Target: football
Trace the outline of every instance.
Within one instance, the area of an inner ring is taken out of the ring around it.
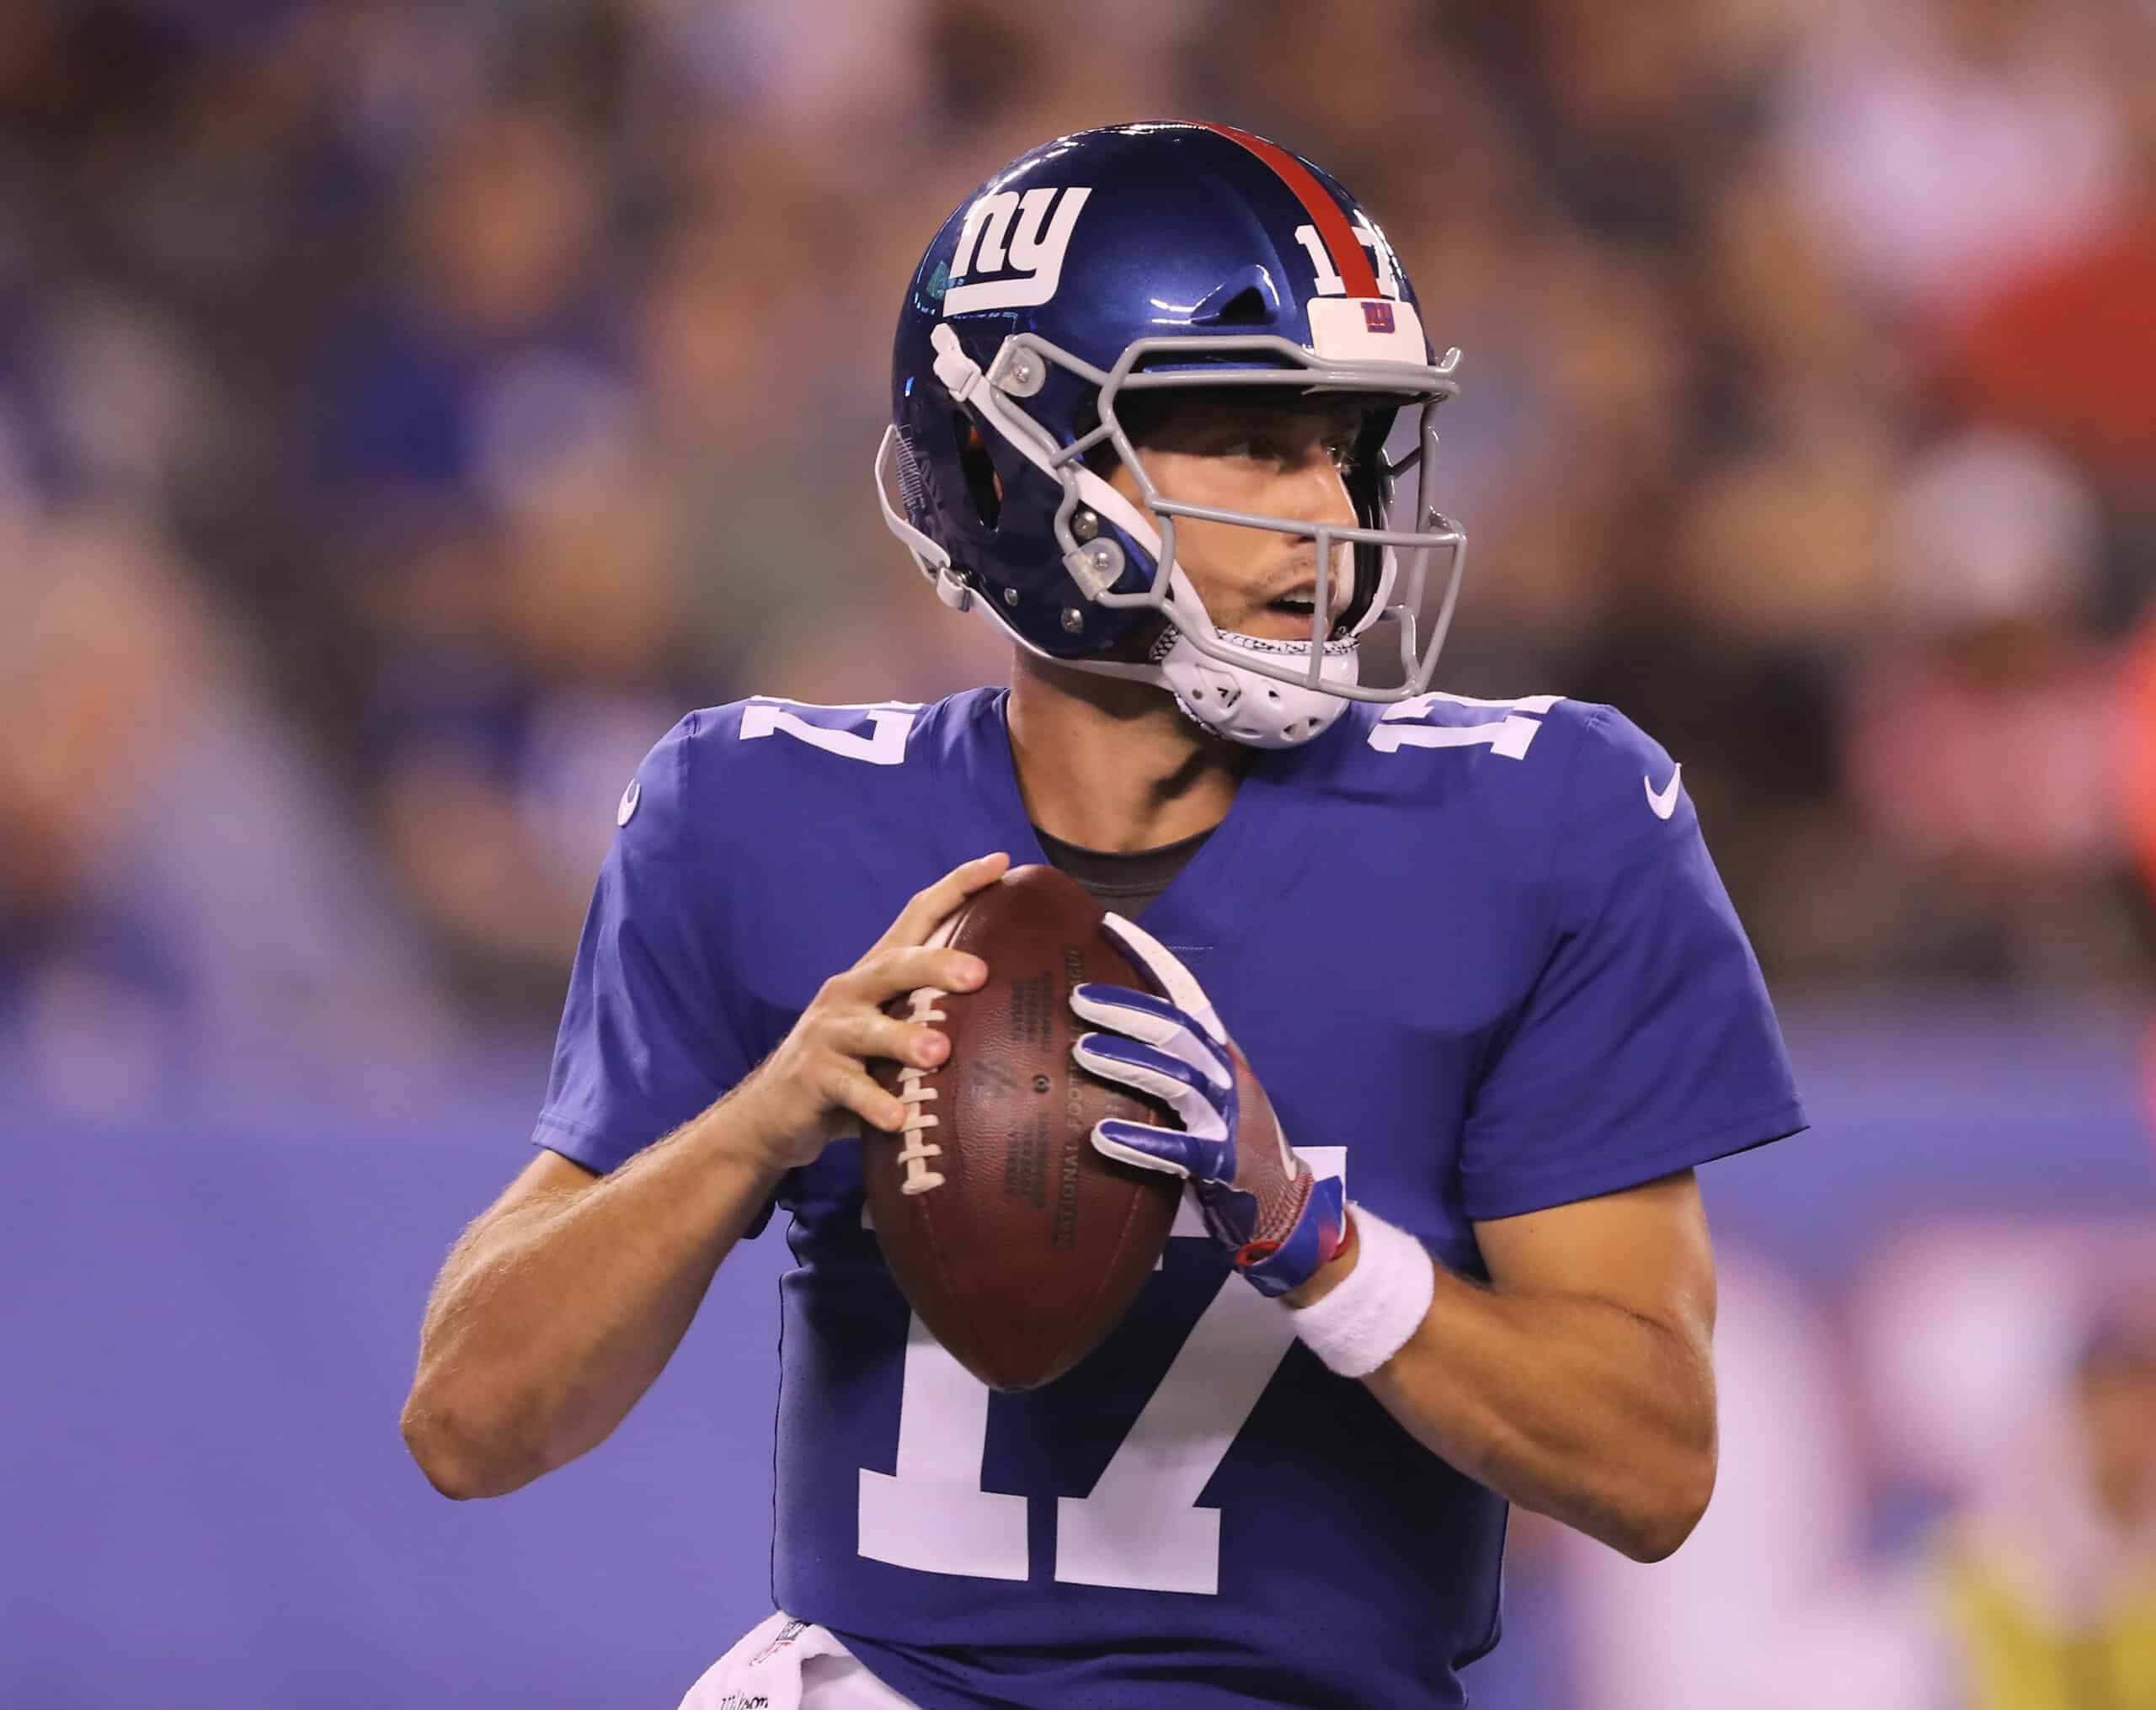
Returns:
[[[944,921],[933,940],[979,956],[990,971],[985,984],[969,994],[921,988],[893,1004],[890,1013],[937,1026],[952,1041],[945,1063],[933,1069],[880,1063],[877,1078],[910,1106],[905,1133],[867,1132],[862,1143],[868,1213],[893,1273],[922,1322],[953,1357],[993,1389],[1036,1388],[1070,1369],[1105,1337],[1129,1311],[1161,1256],[1180,1196],[1178,1180],[1104,1159],[1091,1144],[1091,1129],[1104,1116],[1172,1124],[1165,1109],[1080,1069],[1070,1048],[1084,1025],[1068,1006],[1071,988],[1087,980],[1145,988],[1137,972],[1098,929],[1103,911],[1076,882],[1051,867],[1015,868]]]

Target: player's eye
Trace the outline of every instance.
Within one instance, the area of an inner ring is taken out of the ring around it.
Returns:
[[[1358,455],[1358,434],[1352,429],[1344,427],[1337,431],[1326,434],[1321,440],[1323,452],[1336,471],[1343,475],[1352,472],[1358,465],[1360,460]]]

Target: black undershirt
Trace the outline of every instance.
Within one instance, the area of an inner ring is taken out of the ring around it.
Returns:
[[[1150,850],[1125,853],[1097,851],[1067,843],[1035,827],[1035,834],[1051,864],[1075,880],[1106,909],[1134,919],[1168,887],[1212,834],[1213,827],[1172,844]]]

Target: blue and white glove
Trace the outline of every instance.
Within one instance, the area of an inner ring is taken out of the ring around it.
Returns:
[[[1318,1179],[1289,1147],[1264,1091],[1189,969],[1154,938],[1120,915],[1108,914],[1102,929],[1156,989],[1152,994],[1096,982],[1078,984],[1070,1000],[1079,1017],[1103,1031],[1086,1032],[1073,1043],[1073,1056],[1086,1070],[1165,1103],[1182,1124],[1181,1130],[1111,1118],[1096,1124],[1091,1140],[1099,1153],[1134,1166],[1181,1176],[1190,1182],[1209,1231],[1230,1250],[1236,1270],[1267,1296],[1282,1295],[1299,1287],[1340,1251],[1347,1238],[1343,1191],[1337,1178]]]

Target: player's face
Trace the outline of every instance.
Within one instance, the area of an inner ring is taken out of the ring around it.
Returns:
[[[1302,401],[1276,402],[1215,393],[1191,395],[1155,408],[1131,430],[1149,476],[1164,498],[1281,518],[1352,525],[1358,520],[1344,479],[1362,416],[1352,408]],[[1308,640],[1316,582],[1315,545],[1309,538],[1227,524],[1178,519],[1175,555],[1217,628],[1266,639]],[[1327,590],[1331,613],[1347,607],[1353,592],[1352,548],[1338,547]],[[1126,466],[1111,474],[1111,482],[1136,505],[1143,503],[1136,478]]]

